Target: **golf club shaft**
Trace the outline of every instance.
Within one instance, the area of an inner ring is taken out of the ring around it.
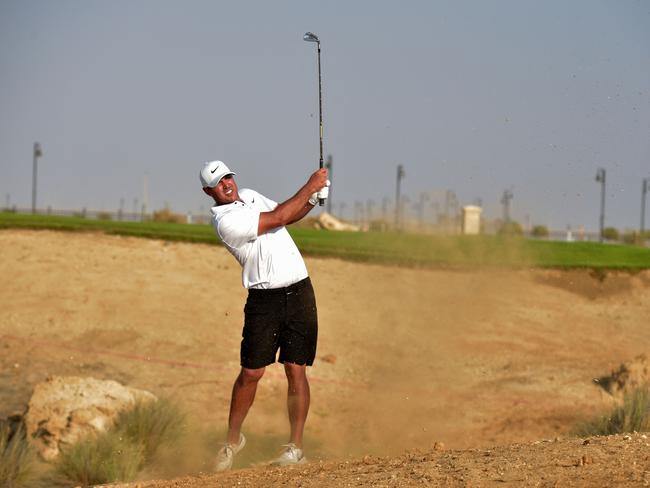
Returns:
[[[317,44],[318,58],[318,68],[319,90],[319,122],[320,144],[320,155],[319,168],[324,168],[323,153],[323,128],[322,105],[322,92],[321,69],[321,59],[320,55],[321,51],[320,44],[319,40]],[[323,206],[326,200],[321,198],[319,201],[319,206]]]

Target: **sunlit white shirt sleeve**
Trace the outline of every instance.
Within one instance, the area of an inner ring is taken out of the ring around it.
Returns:
[[[221,240],[229,246],[236,248],[256,239],[258,229],[260,212],[254,210],[249,208],[242,207],[233,210],[223,215],[218,221],[216,228],[218,234]]]

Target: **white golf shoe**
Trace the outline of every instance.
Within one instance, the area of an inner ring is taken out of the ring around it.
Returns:
[[[302,464],[307,462],[302,449],[298,448],[294,443],[290,443],[283,446],[285,449],[280,456],[275,459],[271,461],[270,465],[275,466],[285,466],[289,465]]]
[[[245,446],[246,442],[244,435],[240,432],[240,439],[238,445],[227,443],[219,450],[217,454],[215,467],[215,471],[225,471],[231,469],[235,455]]]

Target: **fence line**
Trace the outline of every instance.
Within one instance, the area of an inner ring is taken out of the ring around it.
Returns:
[[[84,218],[96,220],[107,220],[133,222],[158,221],[165,221],[161,218],[156,218],[155,213],[142,212],[110,211],[83,208],[79,210],[55,209],[49,206],[45,208],[37,208],[34,213],[38,215],[46,215]],[[417,220],[407,219],[403,224],[403,230],[408,232],[438,235],[447,235],[460,234],[460,225],[458,220],[433,224],[423,224]],[[534,236],[529,229],[523,232],[524,237],[540,240],[576,242],[593,242],[599,240],[599,233],[578,230],[549,230],[548,236],[540,237]],[[185,214],[172,213],[170,209],[169,213],[177,217],[179,223],[204,225],[210,223],[210,215],[196,215],[189,212]],[[0,211],[13,213],[32,214],[32,209],[19,207],[15,206],[1,208]],[[485,234],[497,234],[496,221],[483,220]],[[383,225],[371,225],[361,226],[368,230],[382,231],[393,228],[388,222]],[[376,219],[375,224],[382,221]]]

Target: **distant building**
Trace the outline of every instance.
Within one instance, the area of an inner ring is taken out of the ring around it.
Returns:
[[[462,208],[462,233],[466,235],[476,235],[480,234],[481,230],[481,218],[482,208],[477,206],[469,205]]]

